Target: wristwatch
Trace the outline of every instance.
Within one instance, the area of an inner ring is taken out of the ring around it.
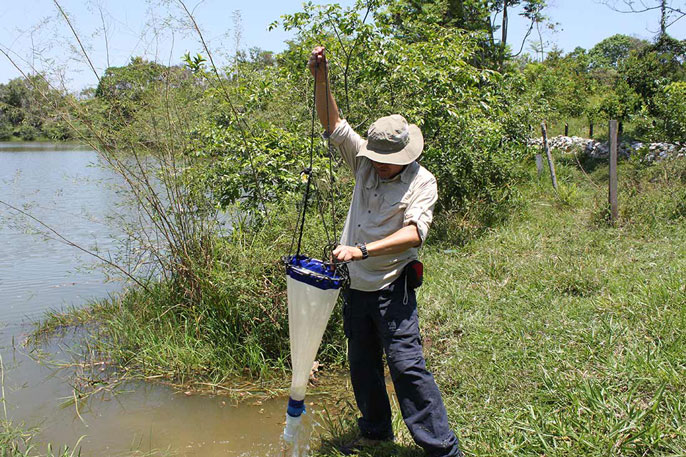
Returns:
[[[365,243],[359,243],[355,246],[357,247],[361,250],[362,254],[362,258],[363,260],[368,258],[369,256],[366,245]]]

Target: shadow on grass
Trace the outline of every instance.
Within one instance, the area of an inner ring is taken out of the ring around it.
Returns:
[[[360,457],[422,457],[426,455],[422,449],[416,446],[394,443],[382,443],[378,445],[362,449],[351,454],[345,454],[340,451],[345,445],[355,439],[356,433],[352,433],[344,440],[342,436],[327,440],[323,440],[320,447],[315,455],[321,456],[334,457],[349,455]]]
[[[392,396],[393,426],[396,436],[395,442],[384,442],[372,447],[364,448],[350,454],[345,454],[341,451],[356,440],[359,436],[357,421],[358,412],[351,398],[342,399],[333,406],[323,410],[318,419],[319,423],[323,426],[324,432],[319,438],[318,444],[313,447],[312,457],[339,457],[345,455],[351,455],[361,457],[418,457],[426,455],[423,450],[414,444],[403,422],[394,396]]]
[[[580,168],[587,173],[592,173],[599,167],[608,167],[608,159],[599,159],[591,157],[584,153],[579,153],[575,155],[572,154],[559,157],[556,159],[558,164],[567,166]]]

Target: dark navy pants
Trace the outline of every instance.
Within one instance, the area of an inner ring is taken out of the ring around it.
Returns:
[[[357,405],[362,415],[358,420],[360,431],[363,436],[374,439],[385,439],[393,437],[390,405],[384,378],[383,354],[385,354],[403,418],[413,438],[432,457],[461,457],[458,440],[449,427],[447,413],[433,376],[426,368],[419,330],[415,291],[405,287],[404,273],[391,285],[378,291],[368,292],[350,289],[344,293],[344,328],[348,341],[348,354],[352,383]]]

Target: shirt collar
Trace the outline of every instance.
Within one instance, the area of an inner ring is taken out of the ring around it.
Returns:
[[[365,184],[366,189],[377,188],[380,182],[391,182],[395,181],[399,179],[404,183],[410,183],[415,171],[419,167],[418,162],[414,161],[407,165],[399,174],[392,178],[388,180],[381,180],[371,164],[370,165],[372,169],[370,175],[370,177]]]

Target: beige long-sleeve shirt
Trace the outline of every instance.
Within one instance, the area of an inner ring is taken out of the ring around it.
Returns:
[[[330,136],[331,143],[337,147],[344,160],[354,173],[356,181],[353,196],[340,241],[343,245],[353,246],[359,243],[367,243],[385,238],[411,223],[417,226],[423,244],[433,217],[433,209],[437,199],[437,187],[435,178],[431,173],[415,161],[405,167],[403,171],[390,180],[383,180],[379,178],[370,160],[365,157],[356,157],[364,141],[361,136],[354,131],[346,121],[342,120]],[[411,261],[417,258],[417,248],[411,248],[401,253],[376,256],[348,264],[351,280],[351,288],[364,291],[376,291],[392,283],[401,274],[404,267]]]

